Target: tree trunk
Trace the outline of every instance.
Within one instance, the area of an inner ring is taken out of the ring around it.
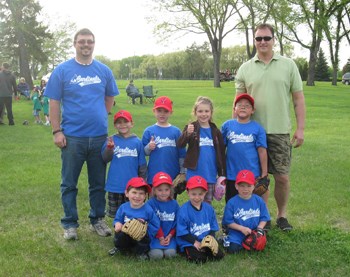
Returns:
[[[220,88],[221,87],[220,80],[220,66],[221,52],[221,48],[219,51],[218,48],[219,48],[217,39],[211,42],[212,52],[213,57],[214,83],[214,87]]]
[[[337,70],[338,66],[337,64],[335,68],[333,64],[332,80],[332,84],[333,86],[337,86]]]

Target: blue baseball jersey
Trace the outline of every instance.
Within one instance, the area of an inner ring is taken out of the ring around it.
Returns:
[[[188,201],[181,206],[178,212],[177,217],[176,237],[178,246],[180,247],[180,251],[183,252],[185,247],[194,246],[189,242],[180,237],[182,236],[190,234],[195,236],[199,242],[212,231],[217,232],[219,229],[214,208],[210,204],[203,202],[200,211],[193,207],[190,201]]]
[[[117,135],[112,136],[114,142],[113,157],[110,163],[110,166],[108,171],[106,184],[105,189],[106,191],[116,193],[124,193],[126,188],[127,183],[130,179],[134,177],[138,177],[138,171],[139,167],[146,164],[146,159],[144,153],[144,149],[141,140],[137,136],[133,135],[127,138]],[[102,147],[102,154],[107,146],[107,140]]]
[[[61,102],[62,114],[61,128],[64,130],[64,134],[69,136],[84,137],[95,137],[107,134],[108,122],[108,116],[105,104],[105,97],[118,95],[119,91],[111,70],[107,66],[96,60],[89,65],[82,65],[76,62],[75,59],[71,59],[59,65],[58,65],[52,73],[47,84],[44,95],[50,98]]]
[[[244,199],[237,195],[230,199],[227,203],[225,207],[222,222],[222,226],[228,225],[234,223],[247,227],[251,229],[256,229],[261,221],[270,221],[270,216],[268,210],[265,203],[261,197],[257,195],[253,194],[250,199]],[[228,228],[228,238],[229,242],[232,242],[237,244],[241,244],[245,236],[242,232]]]
[[[160,227],[163,232],[165,238],[169,234],[171,230],[176,228],[176,216],[179,206],[176,200],[171,200],[164,202],[157,200],[156,197],[153,197],[147,201],[146,205],[149,205],[153,210],[160,220]],[[151,241],[150,246],[151,249],[176,249],[177,244],[176,243],[176,237],[172,237],[169,245],[165,246],[161,246],[159,239],[154,237]]]
[[[113,226],[118,222],[122,224],[124,224],[129,221],[133,219],[141,219],[147,222],[148,225],[147,232],[150,238],[153,238],[156,234],[160,226],[160,221],[159,219],[150,206],[145,204],[141,207],[137,209],[131,207],[131,203],[130,202],[126,202],[121,205],[118,209],[115,218],[113,222]]]
[[[237,120],[233,119],[225,122],[222,126],[221,130],[226,148],[226,155],[227,177],[230,180],[235,180],[239,171],[247,169],[253,172],[256,178],[257,177],[261,176],[261,169],[258,151],[259,147],[267,148],[266,133],[263,127],[255,121],[251,121],[248,123],[239,123]]]
[[[173,180],[180,172],[180,168],[179,159],[185,157],[186,153],[186,148],[177,148],[176,143],[177,139],[180,137],[181,133],[180,129],[174,126],[162,127],[155,124],[146,128],[143,134],[142,142],[145,147],[150,141],[152,136],[154,139],[156,144],[156,148],[152,151],[151,151],[148,163],[148,177],[147,182],[152,185],[153,178],[155,174],[161,171],[166,173],[170,175]]]
[[[208,183],[212,184],[216,183],[217,171],[216,152],[214,146],[212,135],[211,128],[204,128],[200,127],[199,145],[200,149],[199,150],[199,155],[198,159],[197,168],[194,170],[187,168],[187,172],[186,177],[187,180],[193,176],[198,175],[206,179]]]

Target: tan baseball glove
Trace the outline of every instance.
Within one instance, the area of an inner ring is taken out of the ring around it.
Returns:
[[[201,249],[206,247],[209,248],[213,255],[216,256],[218,253],[219,247],[218,243],[214,237],[210,235],[208,235],[202,239],[201,244]]]
[[[132,219],[124,224],[121,231],[128,235],[135,240],[138,241],[142,240],[146,235],[147,233],[147,229],[148,225],[147,222],[136,219]]]

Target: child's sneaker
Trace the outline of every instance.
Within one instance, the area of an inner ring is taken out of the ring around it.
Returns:
[[[50,122],[47,122],[43,125],[47,126],[50,126]]]
[[[111,256],[113,256],[119,252],[121,251],[116,247],[113,248],[108,251],[108,254]]]

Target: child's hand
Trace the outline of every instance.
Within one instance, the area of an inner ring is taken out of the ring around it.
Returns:
[[[199,252],[201,249],[201,243],[200,242],[196,240],[194,244],[194,246]]]
[[[169,245],[171,240],[172,236],[173,235],[169,234],[164,238],[165,245]]]
[[[194,125],[192,124],[188,124],[187,129],[187,134],[188,136],[192,134],[194,131]]]
[[[121,231],[123,225],[119,222],[117,222],[114,227],[115,232],[117,233]]]
[[[251,234],[252,230],[250,228],[242,226],[241,231],[246,237],[248,235]]]
[[[112,137],[108,137],[107,146],[108,149],[113,149],[114,147],[114,142]]]
[[[167,242],[166,238],[162,237],[160,239],[159,237],[160,243],[162,246],[166,246],[169,245],[169,242]]]
[[[149,146],[149,148],[151,151],[155,149],[156,148],[156,144],[153,136],[151,136],[151,139],[148,146]]]

